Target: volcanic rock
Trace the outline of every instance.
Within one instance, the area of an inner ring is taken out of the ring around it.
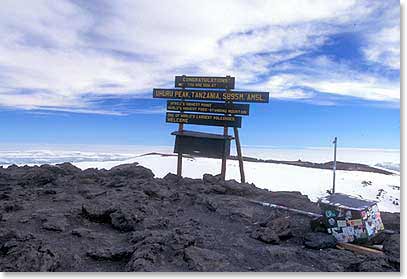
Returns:
[[[185,249],[185,253],[184,258],[187,263],[189,268],[191,271],[210,272],[228,271],[229,262],[227,260],[226,256],[224,255],[208,249],[191,246]]]
[[[400,235],[398,234],[394,234],[389,236],[384,240],[383,245],[383,249],[385,253],[394,258],[399,259],[400,257]]]
[[[325,233],[317,232],[312,232],[314,233],[309,233],[305,235],[304,240],[304,245],[309,248],[315,249],[319,249],[332,248],[336,246],[336,238],[331,235]]]
[[[91,236],[92,232],[91,230],[84,228],[76,228],[71,231],[72,235],[79,237],[86,237]]]
[[[86,218],[92,221],[102,223],[111,223],[111,218],[110,214],[116,211],[109,202],[97,202],[99,203],[92,202],[88,202],[82,205],[82,215]]]
[[[144,213],[141,212],[136,210],[135,212],[131,210],[127,209],[126,210],[120,209],[110,214],[111,223],[114,228],[120,231],[124,232],[128,232],[134,230],[136,227],[137,223],[141,222],[144,218]]]
[[[17,243],[10,248],[4,257],[0,257],[0,264],[2,272],[43,272],[56,271],[59,265],[60,261],[60,257],[54,250],[49,247],[43,246],[43,243],[32,243],[26,242],[24,243]]]
[[[109,172],[111,175],[116,176],[120,176],[136,178],[141,179],[149,179],[154,177],[154,175],[152,171],[144,167],[140,166],[136,163],[132,163],[134,164],[126,164],[117,166],[112,168]]]
[[[89,257],[96,260],[102,260],[119,261],[121,260],[130,258],[134,250],[128,247],[121,247],[119,248],[99,248],[90,250],[85,254]]]
[[[269,228],[267,228],[259,227],[250,234],[250,237],[261,241],[268,244],[277,244],[281,241],[280,240],[278,236],[274,231]]]
[[[42,228],[46,230],[53,231],[58,231],[63,232],[68,225],[66,218],[58,216],[52,216],[54,217],[50,217],[43,223]]]
[[[400,271],[400,238],[399,229],[400,215],[382,212],[383,221],[386,229],[395,230],[393,234],[383,234],[384,255],[380,257],[336,249],[334,238],[328,234],[311,232],[311,217],[259,205],[251,201],[269,202],[320,214],[318,206],[299,192],[274,192],[257,188],[253,184],[241,183],[234,180],[223,181],[220,176],[204,175],[203,179],[182,178],[170,173],[163,178],[155,178],[152,172],[136,163],[118,166],[108,170],[91,168],[83,171],[68,163],[53,165],[0,168],[0,230],[0,271],[88,271],[92,272],[149,271],[213,271],[304,271],[342,272],[347,271]]]

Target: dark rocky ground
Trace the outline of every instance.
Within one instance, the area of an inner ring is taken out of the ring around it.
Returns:
[[[171,174],[162,179],[155,178],[151,171],[135,164],[118,166],[110,170],[87,169],[83,171],[69,164],[63,164],[55,166],[25,167],[11,166],[5,169],[0,167],[0,271],[288,271],[292,272],[335,271],[399,271],[400,265],[399,214],[382,213],[386,229],[396,230],[396,234],[385,234],[380,241],[384,246],[385,255],[357,254],[349,251],[336,249],[332,237],[326,234],[311,232],[310,217],[264,207],[248,202],[248,199],[260,200],[319,213],[318,207],[298,192],[272,192],[260,189],[251,184],[241,184],[233,180],[222,182],[216,176],[206,175],[202,179],[178,178]]]

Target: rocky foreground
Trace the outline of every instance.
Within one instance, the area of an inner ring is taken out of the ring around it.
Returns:
[[[306,197],[297,192],[273,192],[256,188],[253,184],[242,184],[233,180],[222,181],[216,176],[206,175],[201,179],[182,178],[169,174],[162,179],[156,178],[150,170],[135,164],[121,165],[108,170],[87,169],[83,171],[66,162],[57,166],[44,165],[40,167],[16,167],[0,168],[0,271],[215,271],[278,271],[301,272],[328,271],[400,271],[399,214],[382,213],[385,229],[395,230],[396,234],[385,234],[378,240],[384,247],[385,255],[359,254],[345,250],[336,249],[334,238],[322,232],[312,232],[310,224],[311,217],[265,207],[250,202],[249,200],[260,200],[318,213],[318,207]]]

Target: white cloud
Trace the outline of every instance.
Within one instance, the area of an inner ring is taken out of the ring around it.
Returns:
[[[321,92],[332,93],[342,95],[355,97],[372,100],[381,101],[398,101],[400,97],[400,90],[397,84],[382,84],[381,81],[370,77],[360,78],[361,79],[347,80],[338,80],[334,79],[330,80],[319,80],[315,81],[311,80],[303,80],[303,85],[311,87]]]
[[[377,19],[374,26],[368,30],[365,31],[365,37],[367,44],[363,50],[365,55],[368,60],[384,65],[395,70],[400,70],[400,6],[398,1],[390,2],[384,1],[386,2],[381,3],[381,17]]]
[[[276,75],[267,80],[264,84],[260,85],[262,89],[270,92],[271,97],[275,98],[288,99],[308,99],[314,95],[310,92],[306,92],[305,90],[295,87],[299,85],[297,76],[292,74],[282,74],[280,75]]]
[[[288,59],[297,57],[321,45],[327,36],[340,31],[340,25],[367,18],[377,5],[367,1],[260,1],[162,1],[155,3],[148,1],[100,1],[90,4],[86,2],[54,1],[10,1],[0,2],[0,105],[30,109],[51,107],[65,109],[91,110],[85,95],[127,94],[142,95],[156,87],[171,84],[174,74],[235,75],[240,86],[247,87],[262,82],[275,97],[310,98],[312,94],[291,87],[306,85],[313,86],[318,90],[332,89],[335,75],[331,74],[325,79],[322,75],[315,79],[301,72],[279,75],[263,82],[263,76],[268,70],[270,64],[283,62]],[[340,72],[340,78],[336,85],[346,87],[348,94],[368,99],[392,100],[398,96],[394,93],[395,85],[366,77],[355,79]],[[378,36],[372,36],[370,47],[364,51],[370,60],[377,60],[397,68],[397,41],[394,35],[398,30],[384,28]],[[339,66],[329,64],[330,70]],[[272,55],[261,55],[272,51]]]
[[[379,33],[370,34],[368,38],[369,42],[369,46],[364,49],[364,52],[367,58],[372,61],[386,65],[389,67],[397,70],[400,69],[400,30],[399,25],[387,28],[383,28]]]
[[[334,94],[351,97],[355,97],[369,100],[393,102],[398,102],[400,98],[400,87],[398,81],[389,81],[385,78],[378,76],[361,73],[351,67],[354,65],[335,62],[325,56],[319,56],[311,59],[307,59],[303,62],[307,67],[307,71],[300,71],[304,67],[287,62],[282,68],[294,73],[286,74],[277,74],[272,76],[261,84],[255,86],[269,91],[272,97],[276,98],[299,99],[308,99],[314,96],[313,90],[328,94]],[[298,87],[312,89],[308,91],[302,89],[298,89]],[[318,103],[317,99],[314,103]]]

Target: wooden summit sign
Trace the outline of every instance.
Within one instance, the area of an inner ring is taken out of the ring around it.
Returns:
[[[153,89],[153,97],[156,98],[179,99],[207,100],[216,101],[244,102],[263,103],[269,103],[269,92],[255,92],[233,91],[206,90],[172,89]]]
[[[230,76],[222,77],[188,76],[175,76],[175,87],[180,87],[180,89],[153,89],[153,98],[176,99],[167,101],[166,123],[179,123],[178,131],[172,133],[176,138],[174,152],[178,154],[177,175],[181,176],[182,172],[182,154],[187,154],[222,159],[221,176],[225,180],[226,168],[226,160],[230,153],[230,141],[235,139],[241,177],[241,181],[245,183],[243,164],[243,160],[238,129],[241,128],[242,117],[235,115],[249,115],[249,104],[237,104],[233,102],[258,103],[269,103],[269,92],[231,91],[235,86],[235,78]],[[223,127],[223,135],[183,130],[186,124],[217,126]],[[233,126],[234,137],[228,135],[228,128]],[[200,100],[201,102],[184,100]],[[198,88],[196,89],[186,89],[188,88]]]
[[[221,126],[236,127],[241,128],[241,117],[235,116],[214,115],[202,114],[177,113],[167,112],[166,117],[166,122],[170,123],[174,123],[193,124],[200,125]]]
[[[235,83],[235,78],[233,77],[205,77],[197,76],[191,77],[193,76],[176,76],[175,79],[175,87],[190,88],[213,88],[230,89],[234,89]]]
[[[203,102],[181,101],[175,101],[167,100],[167,111],[182,111],[186,112],[209,113],[226,114],[241,115],[249,115],[249,104],[218,103],[214,102]]]

